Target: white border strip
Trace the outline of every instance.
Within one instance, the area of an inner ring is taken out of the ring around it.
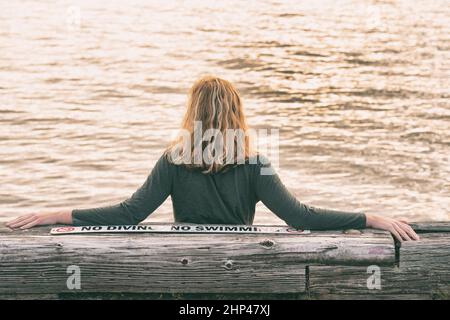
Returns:
[[[106,226],[79,226],[81,227],[69,226],[59,227],[51,229],[50,234],[55,235],[80,234],[101,233],[220,233],[243,234],[309,234],[310,230],[298,230],[292,227],[286,226],[272,226],[242,225],[209,225],[203,224],[199,225],[185,224],[181,224],[151,225],[147,224],[145,225],[128,225]]]

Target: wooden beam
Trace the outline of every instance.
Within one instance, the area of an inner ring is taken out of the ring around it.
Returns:
[[[367,285],[367,279],[372,274],[367,273],[369,265],[360,267],[346,266],[337,267],[323,266],[310,266],[308,275],[309,283],[308,290],[312,298],[326,299],[450,299],[450,232],[436,232],[437,229],[442,230],[436,222],[432,228],[422,225],[421,241],[405,242],[399,248],[399,265],[395,267],[380,267],[381,285],[380,289],[373,288],[369,289]],[[423,230],[434,230],[428,233]]]
[[[358,265],[375,264],[393,266],[395,262],[395,249],[391,236],[387,233],[367,230],[350,232],[313,232],[309,235],[217,234],[212,235],[190,234],[104,234],[49,236],[49,227],[40,227],[26,231],[11,231],[6,228],[0,228],[0,294],[55,294],[75,292],[67,287],[66,282],[69,276],[66,269],[72,265],[79,266],[81,273],[81,293],[156,293],[304,293],[306,289],[305,267],[311,264],[334,265]]]

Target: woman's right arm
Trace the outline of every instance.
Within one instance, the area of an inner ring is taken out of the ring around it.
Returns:
[[[255,177],[256,183],[255,187],[257,199],[263,202],[268,208],[289,225],[298,228],[316,230],[351,229],[374,228],[390,231],[399,241],[408,240],[418,240],[419,238],[412,228],[404,221],[378,215],[374,215],[361,212],[348,212],[319,208],[301,203],[296,198],[293,194],[288,191],[266,158],[262,157],[260,162],[256,167]],[[265,168],[264,172],[260,169]]]

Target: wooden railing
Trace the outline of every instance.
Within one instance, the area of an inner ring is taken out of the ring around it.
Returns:
[[[127,234],[49,235],[50,227],[42,227],[17,232],[0,225],[0,298],[48,298],[81,297],[91,295],[101,298],[115,294],[123,295],[166,293],[221,295],[232,294],[284,294],[295,293],[298,298],[323,299],[376,299],[449,298],[450,288],[450,223],[423,223],[413,225],[421,237],[421,241],[405,242],[399,247],[388,232],[372,230],[358,230],[315,232],[306,235],[286,234]],[[77,271],[79,278],[79,289],[67,284]]]

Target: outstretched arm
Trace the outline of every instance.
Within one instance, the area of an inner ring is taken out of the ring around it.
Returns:
[[[172,186],[171,167],[164,155],[158,161],[150,174],[142,186],[129,198],[118,204],[110,206],[86,209],[78,209],[68,210],[46,213],[38,213],[25,215],[7,223],[7,227],[27,229],[37,225],[57,224],[92,225],[101,225],[136,224],[143,220],[158,207],[163,203],[170,194]]]
[[[317,230],[348,229],[376,228],[390,231],[399,241],[408,240],[418,240],[419,238],[412,228],[404,221],[394,219],[376,215],[371,215],[361,212],[348,212],[319,208],[304,204],[298,201],[295,196],[290,193],[281,181],[279,177],[271,166],[267,159],[261,158],[262,162],[255,167],[256,193],[257,198],[263,202],[268,208],[289,225],[298,228]],[[273,173],[271,174],[261,174],[263,173]]]

